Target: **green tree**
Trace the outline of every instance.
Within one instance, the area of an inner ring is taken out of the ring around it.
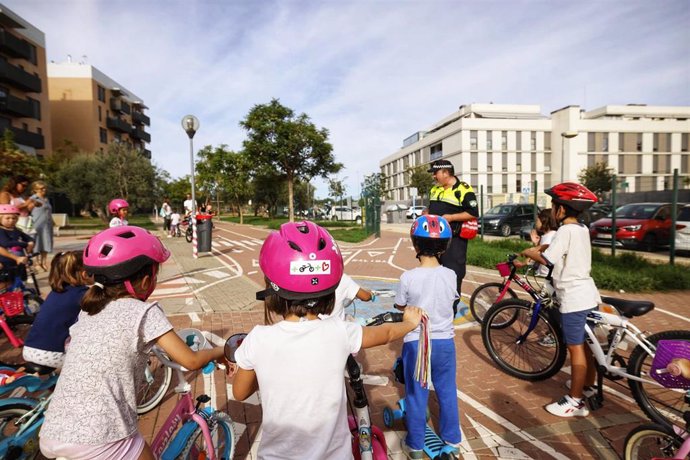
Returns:
[[[275,172],[265,171],[260,171],[254,175],[254,184],[253,203],[255,216],[263,205],[271,218],[277,214],[278,208],[286,204],[285,197],[286,184],[283,177]]]
[[[207,146],[199,152],[200,161],[196,164],[200,184],[209,188],[218,201],[222,197],[229,200],[238,210],[241,224],[243,222],[244,206],[251,197],[253,193],[250,180],[250,173],[251,163],[244,153],[230,151],[225,144],[215,148]]]
[[[612,168],[609,168],[606,162],[598,162],[594,165],[583,169],[578,176],[580,182],[593,192],[601,199],[605,193],[611,191],[613,176]]]
[[[328,141],[328,130],[324,128],[317,128],[306,114],[296,115],[293,110],[280,104],[277,98],[267,104],[255,105],[239,124],[247,131],[248,138],[244,142],[244,149],[259,168],[264,167],[282,176],[287,184],[289,215],[290,221],[294,221],[294,209],[293,200],[295,180],[306,180],[318,176],[325,177],[329,174],[338,172],[342,168],[342,164],[336,162],[332,152],[332,146]]]
[[[328,183],[329,191],[329,196],[333,196],[336,206],[342,204],[342,198],[346,192],[346,187],[344,181],[335,179],[329,179]]]
[[[42,172],[42,166],[36,157],[20,150],[14,142],[14,135],[9,129],[5,129],[2,139],[0,141],[0,157],[3,161],[0,161],[0,177],[3,178],[18,174],[22,174],[37,180]]]
[[[409,173],[410,181],[410,187],[416,187],[419,195],[422,197],[422,206],[424,202],[424,198],[429,196],[430,191],[435,182],[432,175],[427,171],[428,165],[419,165],[415,167],[408,168],[407,172]]]

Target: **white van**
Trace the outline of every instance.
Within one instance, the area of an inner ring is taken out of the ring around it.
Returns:
[[[340,220],[343,221],[354,221],[359,225],[362,221],[361,208],[353,208],[346,206],[333,206],[330,210],[327,216],[329,220],[336,221]]]

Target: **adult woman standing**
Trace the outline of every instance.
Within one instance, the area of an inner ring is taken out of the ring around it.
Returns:
[[[46,182],[38,180],[32,184],[32,190],[33,194],[30,199],[41,204],[34,207],[31,212],[33,227],[36,232],[35,239],[36,242],[35,251],[39,253],[38,263],[43,270],[47,272],[47,254],[53,251],[53,232],[52,207],[46,196],[47,190]]]
[[[20,217],[17,226],[26,233],[33,233],[31,226],[31,220],[28,214],[36,207],[40,207],[41,203],[35,201],[30,198],[26,201],[24,197],[30,181],[28,177],[23,175],[17,175],[10,178],[0,192],[0,204],[10,204],[16,206],[20,212]]]

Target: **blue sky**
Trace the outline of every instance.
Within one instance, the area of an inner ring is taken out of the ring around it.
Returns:
[[[255,104],[267,103],[274,97],[297,112],[306,112],[317,126],[329,129],[336,159],[347,167],[339,176],[346,179],[349,194],[357,195],[363,175],[378,171],[379,160],[400,148],[403,139],[457,110],[460,105],[479,102],[539,104],[544,114],[573,103],[589,110],[608,104],[690,105],[690,2],[685,0],[517,1],[438,1],[430,0],[328,1],[58,0],[0,0],[46,34],[48,59],[61,63],[69,54],[75,60],[85,59],[143,99],[150,110],[153,160],[175,178],[189,173],[188,140],[179,123],[187,112],[198,116],[202,126],[194,140],[196,147],[224,144],[239,150],[246,133],[237,124]],[[317,195],[326,196],[328,187],[317,182]]]

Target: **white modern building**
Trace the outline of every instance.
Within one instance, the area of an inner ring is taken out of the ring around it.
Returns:
[[[425,131],[417,132],[404,140],[402,148],[380,161],[380,170],[388,179],[390,198],[395,201],[407,201],[411,199],[409,192],[409,168],[442,158],[453,162],[458,176],[472,185],[479,194],[480,188],[491,203],[525,200],[536,179],[540,191],[564,180],[576,181],[579,173],[585,168],[601,161],[607,162],[629,191],[663,190],[669,188],[675,167],[683,175],[690,173],[690,153],[688,149],[688,137],[690,133],[690,107],[669,107],[638,105],[608,106],[586,112],[578,106],[565,107],[545,116],[538,105],[471,104],[461,106],[458,111],[439,121]]]

